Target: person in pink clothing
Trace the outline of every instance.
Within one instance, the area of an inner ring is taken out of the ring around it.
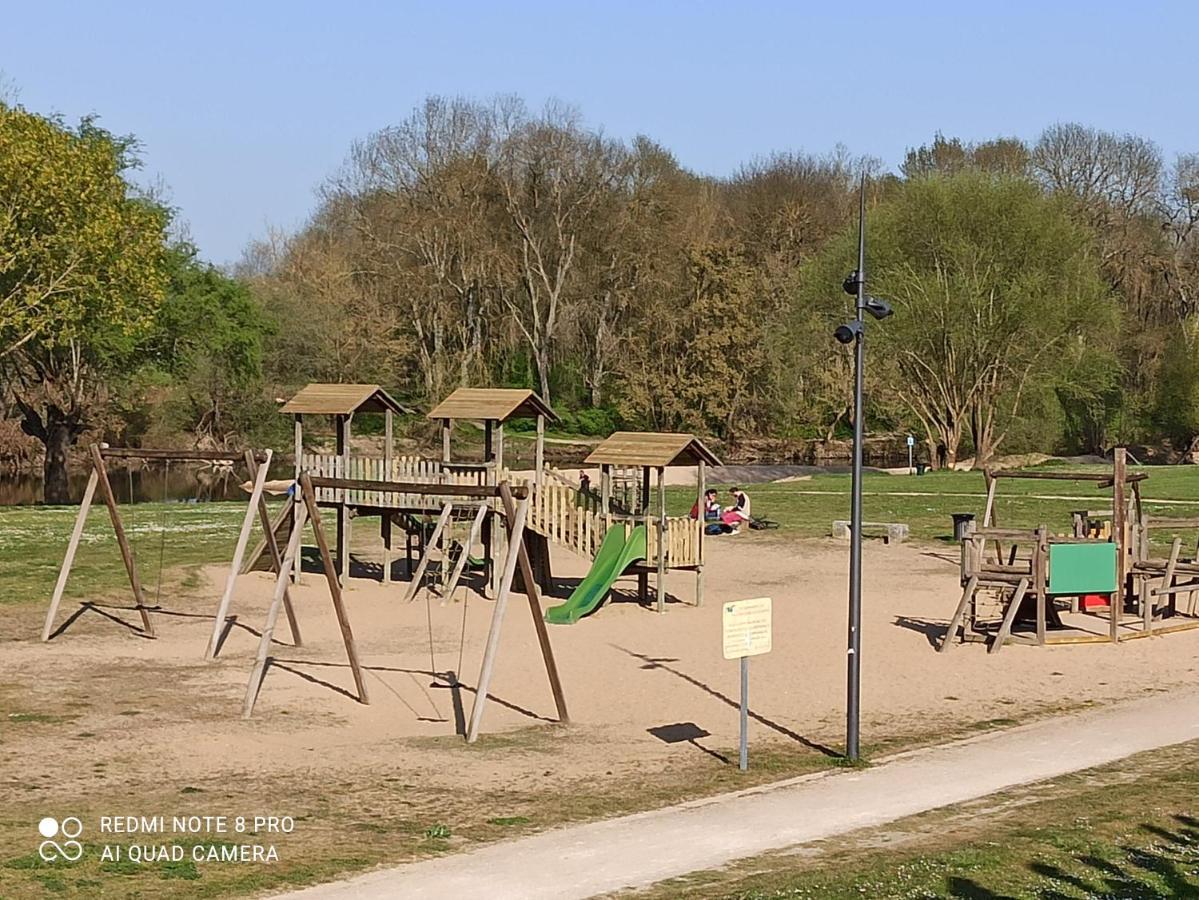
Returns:
[[[749,496],[740,487],[733,487],[730,492],[734,499],[734,505],[725,510],[722,515],[722,521],[732,529],[730,534],[741,534],[742,527],[751,521],[751,506]]]

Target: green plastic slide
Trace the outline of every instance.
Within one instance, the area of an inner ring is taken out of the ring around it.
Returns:
[[[546,621],[553,624],[573,624],[602,604],[615,582],[629,565],[646,557],[647,545],[645,526],[640,525],[633,528],[626,537],[624,529],[620,527],[611,528],[605,536],[590,571],[564,604],[549,608],[545,615]]]

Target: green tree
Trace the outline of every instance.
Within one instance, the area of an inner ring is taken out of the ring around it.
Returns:
[[[172,420],[170,424],[190,432],[204,442],[222,446],[254,429],[256,415],[261,413],[263,341],[270,329],[248,286],[197,260],[195,249],[188,245],[173,246],[168,258],[171,279],[151,332],[140,346],[150,367],[165,376],[170,386],[162,412]]]
[[[888,354],[900,372],[899,395],[923,424],[933,455],[952,465],[967,428],[973,440],[976,466],[986,465],[1004,439],[1006,426],[1019,416],[1030,389],[1069,378],[1070,364],[1082,351],[1101,352],[1111,347],[1119,317],[1102,277],[1091,234],[1073,222],[1060,202],[1046,196],[1029,181],[974,172],[911,180],[891,202],[879,206],[870,223],[869,264],[872,290],[895,303],[896,316],[877,330],[876,353]]]
[[[50,503],[68,502],[67,452],[107,399],[106,376],[133,365],[135,344],[151,325],[166,288],[165,209],[135,194],[124,175],[136,162],[133,140],[113,136],[88,119],[76,127],[0,103],[0,325],[0,360],[22,418],[22,428],[45,446],[45,498]]]

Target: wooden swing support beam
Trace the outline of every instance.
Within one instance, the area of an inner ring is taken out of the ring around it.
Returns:
[[[569,722],[569,716],[524,538],[524,527],[529,503],[528,490],[523,487],[512,488],[505,482],[495,485],[444,485],[314,477],[302,472],[298,483],[304,509],[297,504],[297,516],[276,581],[276,589],[263,631],[256,660],[247,688],[242,716],[251,717],[270,659],[270,649],[290,567],[298,553],[304,521],[309,519],[319,549],[330,595],[340,626],[344,645],[355,682],[359,703],[369,703],[363,671],[344,604],[341,587],[323,529],[316,497],[316,488],[414,494],[439,498],[462,497],[480,500],[498,498],[501,502],[509,534],[508,547],[499,591],[495,603],[466,738],[469,743],[477,739],[488,694],[503,621],[517,566],[520,566],[524,586],[560,722]],[[441,513],[441,521],[447,520],[453,504],[446,502]]]
[[[156,637],[132,548],[125,530],[109,477],[106,463],[107,459],[131,459],[192,462],[244,462],[255,486],[248,505],[214,630],[214,640],[208,645],[211,657],[227,609],[232,600],[235,580],[255,516],[262,517],[268,536],[268,544],[272,544],[262,489],[272,456],[272,451],[217,451],[138,448],[115,448],[93,443],[88,449],[92,468],[53,593],[41,636],[43,642],[50,641],[55,621],[81,539],[87,516],[98,489],[107,509],[142,624],[142,635],[151,638]],[[299,633],[289,601],[288,608],[293,638],[299,643]]]

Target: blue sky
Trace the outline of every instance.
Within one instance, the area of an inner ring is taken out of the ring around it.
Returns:
[[[936,131],[975,140],[1003,134],[1029,138],[1054,121],[1074,121],[1150,137],[1168,154],[1199,150],[1199,82],[1193,72],[1199,3],[1183,2],[825,3],[541,2],[444,3],[288,2],[123,3],[77,2],[6,3],[1,13],[0,69],[27,108],[74,118],[94,112],[111,131],[136,134],[144,143],[145,179],[163,182],[204,256],[219,264],[237,259],[246,243],[272,226],[296,229],[313,209],[317,186],[341,164],[352,141],[405,117],[426,95],[520,94],[534,107],[553,97],[578,105],[588,123],[614,136],[649,135],[674,151],[684,166],[724,176],[752,157],[780,150],[829,151],[839,143],[895,167],[907,148],[929,141]]]

